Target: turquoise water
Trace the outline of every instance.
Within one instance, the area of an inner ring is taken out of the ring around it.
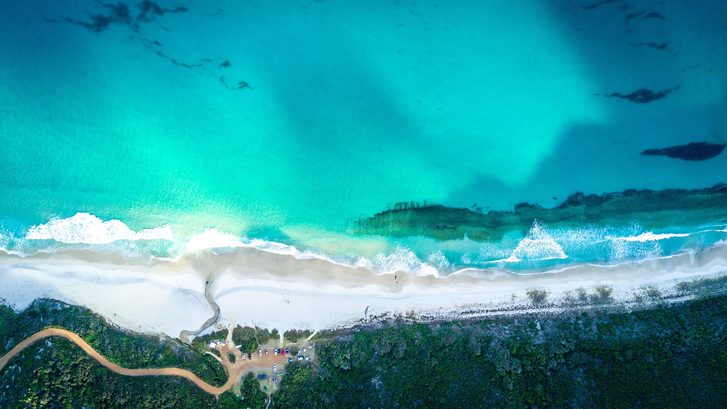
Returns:
[[[466,207],[475,203],[486,209],[506,209],[524,200],[551,206],[575,191],[597,193],[634,188],[697,188],[725,181],[727,154],[699,162],[639,156],[641,150],[700,141],[725,143],[727,102],[727,3],[720,1],[617,1],[588,9],[589,1],[514,2],[360,1],[158,1],[165,8],[186,7],[188,11],[138,18],[137,2],[127,2],[132,17],[93,30],[85,26],[93,14],[112,15],[112,10],[95,1],[28,0],[0,2],[0,221],[6,246],[20,246],[30,227],[85,212],[106,220],[120,220],[134,231],[169,225],[174,241],[183,242],[209,228],[249,240],[260,238],[326,254],[406,259],[409,248],[418,261],[433,258],[430,264],[483,265],[509,257],[528,231],[521,231],[497,244],[465,240],[442,243],[420,238],[353,237],[346,233],[351,221],[380,211],[399,201],[414,200]],[[690,238],[678,237],[655,243],[637,241],[623,252],[609,243],[600,248],[566,244],[584,230],[602,239],[642,234],[636,221],[635,227],[583,226],[568,232],[548,232],[572,261],[615,260],[662,255],[724,241],[723,226]],[[646,88],[656,91],[679,87],[665,98],[642,105],[603,95]],[[675,226],[671,231],[701,232],[706,226]],[[160,245],[164,254],[174,245]]]

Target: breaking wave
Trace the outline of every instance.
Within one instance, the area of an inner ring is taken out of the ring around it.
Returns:
[[[131,229],[124,223],[118,220],[104,221],[92,214],[79,212],[73,216],[65,219],[53,218],[47,223],[33,226],[29,228],[24,238],[31,240],[52,240],[63,243],[80,244],[107,244],[122,240],[164,240],[175,241],[170,226],[167,225],[155,228],[142,230],[137,232]]]
[[[378,274],[389,274],[403,272],[419,276],[445,276],[463,270],[497,268],[524,272],[562,265],[573,265],[593,263],[617,263],[655,258],[700,250],[717,245],[727,239],[727,227],[721,225],[689,231],[664,232],[644,231],[636,224],[620,229],[598,226],[582,226],[549,228],[536,220],[525,236],[517,232],[505,236],[500,242],[479,242],[469,239],[446,242],[433,242],[415,238],[404,240],[387,238],[387,248],[367,256],[347,253],[333,254],[296,242],[286,243],[237,235],[211,228],[189,237],[180,237],[171,225],[135,230],[119,220],[105,220],[88,213],[78,213],[68,218],[51,218],[47,223],[31,226],[17,237],[6,231],[0,233],[0,250],[22,256],[72,249],[119,254],[124,257],[150,259],[175,259],[198,252],[206,252],[212,255],[227,253],[236,249],[253,249],[260,252],[291,256],[298,260],[320,260],[347,267],[368,269]]]
[[[563,249],[537,220],[533,224],[526,237],[521,240],[508,258],[503,261],[513,263],[524,261],[539,261],[557,259],[564,259],[568,258]]]
[[[622,237],[615,238],[612,240],[617,240],[635,242],[643,242],[656,241],[668,239],[673,238],[688,237],[691,235],[687,233],[666,233],[656,234],[650,231],[648,232],[642,233],[636,236]]]

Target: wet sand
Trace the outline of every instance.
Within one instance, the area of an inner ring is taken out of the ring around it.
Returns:
[[[717,246],[702,252],[610,266],[580,265],[524,275],[501,270],[463,270],[447,277],[419,276],[408,273],[379,274],[362,267],[352,267],[314,258],[304,259],[247,248],[234,249],[218,255],[205,251],[187,255],[175,260],[136,260],[90,251],[69,251],[25,257],[0,253],[0,296],[16,309],[25,308],[34,298],[47,297],[86,306],[122,326],[138,331],[163,333],[176,338],[185,328],[195,328],[209,320],[210,307],[204,292],[206,280],[214,280],[211,295],[220,308],[220,322],[276,328],[281,331],[288,329],[320,329],[348,325],[363,320],[367,309],[369,317],[386,313],[454,317],[461,311],[477,309],[518,308],[528,303],[527,291],[533,289],[548,290],[550,300],[556,300],[578,288],[592,289],[601,285],[611,286],[615,300],[630,300],[639,288],[650,285],[669,293],[677,283],[727,273],[727,246]]]

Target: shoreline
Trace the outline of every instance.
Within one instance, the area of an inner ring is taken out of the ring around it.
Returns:
[[[237,249],[220,254],[205,252],[186,255],[177,260],[158,260],[152,263],[132,262],[121,257],[104,259],[97,253],[76,250],[30,257],[22,257],[0,253],[0,278],[5,284],[0,291],[0,296],[14,309],[23,309],[37,298],[50,298],[87,307],[125,328],[141,332],[163,333],[176,339],[185,328],[196,328],[210,320],[210,304],[204,293],[205,281],[211,281],[211,296],[220,308],[219,323],[261,326],[280,330],[297,329],[320,330],[354,325],[374,316],[415,316],[423,319],[439,317],[446,319],[472,317],[472,312],[481,311],[483,316],[498,311],[520,311],[532,309],[527,292],[531,290],[546,291],[548,303],[558,303],[581,288],[589,292],[600,286],[608,287],[615,302],[627,302],[646,287],[652,286],[663,294],[671,294],[678,283],[704,278],[720,277],[727,274],[727,246],[716,246],[697,253],[685,253],[658,259],[604,266],[585,264],[526,274],[516,274],[500,270],[465,272],[445,277],[421,276],[404,273],[378,274],[364,268],[347,267],[317,259],[303,259],[251,249]]]

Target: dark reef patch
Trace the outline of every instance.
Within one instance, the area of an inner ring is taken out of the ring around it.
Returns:
[[[97,2],[107,10],[107,14],[94,14],[90,16],[90,22],[69,17],[65,17],[64,21],[90,30],[98,33],[104,31],[115,23],[129,26],[137,33],[139,29],[139,23],[147,23],[155,20],[155,17],[161,16],[168,13],[179,13],[188,11],[187,7],[181,6],[169,9],[163,8],[150,0],[146,0],[137,5],[139,12],[136,18],[133,17],[129,6],[123,2],[109,3]],[[58,20],[46,18],[46,21],[55,22]]]
[[[648,156],[665,156],[671,158],[693,161],[699,161],[713,158],[721,154],[727,144],[719,144],[704,142],[694,142],[684,145],[680,145],[657,149],[648,149],[641,152],[641,155]]]
[[[230,90],[235,90],[252,89],[251,85],[246,81],[239,81],[235,84],[230,84],[226,79],[224,76],[220,76],[219,78],[218,76],[218,81],[226,88]]]
[[[666,17],[660,13],[656,12],[650,12],[640,11],[642,12],[631,13],[626,15],[625,18],[627,23],[634,19],[638,18],[642,20],[647,20],[651,19],[658,20],[666,20]]]
[[[226,88],[232,90],[251,89],[250,84],[246,81],[241,81],[231,84],[226,81],[224,77],[214,72],[217,68],[231,68],[231,62],[226,59],[216,65],[211,58],[198,58],[195,63],[182,61],[166,51],[160,41],[145,37],[142,33],[142,26],[149,24],[166,14],[186,13],[190,10],[184,6],[166,8],[150,0],[145,0],[135,5],[139,13],[133,18],[130,6],[123,2],[109,3],[96,2],[104,8],[105,13],[92,14],[89,20],[83,20],[71,17],[64,17],[59,19],[44,17],[45,21],[50,23],[65,22],[87,29],[96,33],[100,33],[106,30],[112,25],[117,24],[129,27],[134,32],[129,39],[138,41],[155,55],[171,63],[176,66],[191,69],[201,69],[204,74],[212,76]],[[160,26],[164,31],[169,31],[168,27]]]
[[[638,43],[631,43],[630,45],[633,47],[647,47],[659,50],[666,50],[668,46],[668,44],[667,43],[645,42],[640,42]]]
[[[651,12],[647,13],[641,17],[643,20],[652,19],[662,20],[666,20],[666,17],[663,15],[657,12]]]
[[[679,84],[678,86],[660,91],[655,91],[645,88],[641,88],[629,93],[625,94],[618,92],[604,95],[609,98],[618,98],[627,100],[631,102],[643,104],[649,103],[664,98],[681,87]]]
[[[202,67],[205,65],[201,63],[188,63],[180,61],[173,57],[167,54],[161,49],[162,45],[159,41],[155,40],[150,40],[140,36],[136,36],[146,48],[149,49],[155,53],[158,56],[169,61],[174,65],[186,68],[195,68]]]
[[[164,8],[157,4],[149,0],[145,0],[138,5],[139,13],[136,19],[139,21],[144,21],[146,22],[154,20],[154,18],[158,16],[162,16],[168,13],[180,13],[189,11],[185,6],[178,6],[174,8]]]
[[[109,13],[108,15],[100,14],[93,14],[90,21],[79,20],[68,17],[64,18],[66,22],[71,23],[98,33],[104,31],[110,26],[115,23],[123,24],[132,27],[135,31],[138,30],[138,26],[133,20],[128,6],[121,2],[107,4],[99,2]]]
[[[511,211],[491,211],[484,213],[478,210],[437,205],[413,205],[405,201],[393,208],[354,222],[350,229],[353,234],[362,234],[401,237],[421,235],[441,240],[461,239],[465,237],[475,240],[499,240],[508,232],[519,230],[525,232],[531,227],[534,220],[542,221],[552,227],[580,224],[596,224],[616,226],[639,219],[645,229],[705,222],[727,222],[727,184],[719,184],[710,188],[690,190],[677,189],[655,190],[628,190],[613,193],[595,194],[574,193],[559,205],[549,208],[530,203],[520,203]]]
[[[582,9],[596,9],[602,6],[609,4],[615,3],[617,1],[615,0],[603,0],[593,3],[581,6]]]

